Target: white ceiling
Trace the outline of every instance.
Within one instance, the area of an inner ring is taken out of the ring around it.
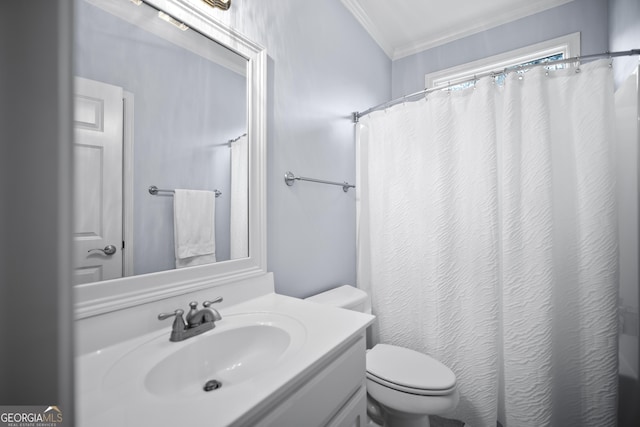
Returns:
[[[391,59],[397,59],[494,27],[574,0],[341,0],[347,8],[363,26]]]

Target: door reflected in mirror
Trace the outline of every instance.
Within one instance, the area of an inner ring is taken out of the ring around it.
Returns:
[[[79,284],[169,270],[181,267],[248,257],[248,168],[246,59],[145,3],[137,5],[129,0],[76,0],[75,99],[74,189],[75,205],[74,240],[75,283]],[[150,186],[169,191],[149,192]]]

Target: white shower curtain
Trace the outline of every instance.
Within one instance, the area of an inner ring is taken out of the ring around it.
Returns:
[[[249,256],[249,245],[248,226],[249,222],[248,207],[249,203],[248,184],[248,166],[249,162],[248,155],[248,137],[245,134],[231,144],[231,185],[230,208],[230,259],[235,259],[244,258]]]
[[[608,61],[598,61],[573,69],[546,72],[542,67],[508,77],[503,87],[488,79],[480,80],[474,89],[430,94],[427,99],[376,112],[362,118],[359,126],[358,241],[358,285],[372,295],[378,340],[431,354],[456,372],[461,399],[457,409],[449,417],[459,419],[474,427],[495,426],[498,419],[505,427],[548,426],[615,426],[616,414],[617,374],[617,254],[615,197],[613,173],[613,83]]]

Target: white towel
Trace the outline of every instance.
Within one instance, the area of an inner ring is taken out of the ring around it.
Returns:
[[[209,191],[187,190],[176,189],[174,196],[174,230],[175,246],[176,268],[185,267],[215,262],[215,194]]]

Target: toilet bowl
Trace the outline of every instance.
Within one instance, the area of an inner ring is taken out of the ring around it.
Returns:
[[[457,406],[459,399],[455,375],[448,367],[430,356],[407,348],[385,344],[378,344],[366,352],[366,387],[369,398],[373,399],[374,404],[367,406],[375,408],[376,404],[381,408],[385,427],[429,427],[429,415],[438,415],[451,411]],[[368,295],[363,291],[348,285],[345,285],[308,298],[308,301],[364,312],[370,312],[370,303]],[[375,421],[378,416],[370,417]]]
[[[383,409],[383,416],[386,427],[424,427],[429,426],[428,415],[439,415],[450,411],[457,406],[459,399],[454,373],[442,363],[425,354],[401,347],[383,344],[379,344],[367,352],[366,362],[367,392]]]

